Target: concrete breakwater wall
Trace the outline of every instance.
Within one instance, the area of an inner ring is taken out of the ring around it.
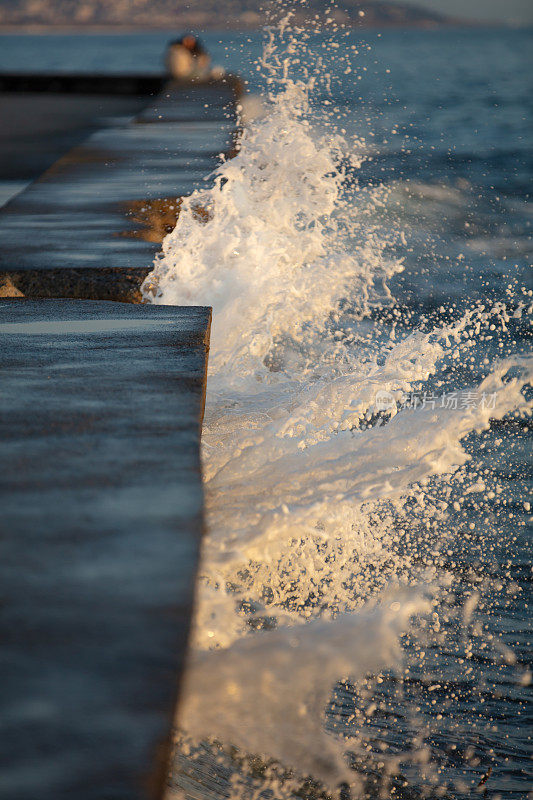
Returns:
[[[179,198],[214,167],[218,153],[233,147],[238,81],[229,79],[194,85],[170,84],[130,122],[98,131],[66,154],[0,211],[0,373],[3,412],[0,421],[0,595],[0,687],[0,800],[105,800],[162,798],[165,790],[180,675],[184,664],[203,521],[202,485],[199,446],[209,344],[210,308],[138,305],[140,285],[168,227],[175,223]]]
[[[148,272],[163,236],[175,224],[177,213],[176,198],[189,193],[200,180],[214,168],[218,154],[233,150],[235,131],[235,107],[241,88],[239,80],[232,75],[223,78],[199,83],[168,82],[155,99],[146,96],[146,107],[129,122],[97,131],[54,163],[41,177],[9,202],[0,212],[0,294],[4,296],[63,297],[139,302],[139,285]],[[26,99],[27,113],[31,117],[33,94]],[[69,91],[64,94],[69,99],[80,94]],[[129,88],[133,91],[139,82],[138,76]]]

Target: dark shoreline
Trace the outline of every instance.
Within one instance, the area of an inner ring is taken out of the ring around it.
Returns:
[[[49,34],[100,35],[167,33],[171,31],[188,30],[215,33],[262,31],[263,26],[255,24],[249,26],[243,25],[227,27],[218,25],[199,25],[193,22],[170,20],[167,25],[162,24],[149,27],[141,24],[131,25],[96,24],[79,26],[67,24],[56,24],[0,25],[0,35],[45,35]],[[348,29],[364,31],[399,30],[437,31],[463,29],[496,30],[533,30],[533,25],[515,25],[504,22],[481,22],[465,20],[452,20],[448,22],[429,22],[421,24],[397,24],[384,22],[379,24],[345,24]]]

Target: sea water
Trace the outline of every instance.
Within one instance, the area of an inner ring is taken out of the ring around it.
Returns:
[[[238,157],[221,165],[184,206],[176,230],[168,236],[144,291],[151,302],[212,304],[214,312],[203,445],[207,522],[190,664],[183,693],[171,796],[193,798],[318,797],[323,790],[345,797],[523,798],[531,787],[529,701],[530,489],[527,470],[530,456],[529,263],[528,47],[529,32],[486,30],[356,32],[336,28],[323,18],[314,32],[294,30],[289,22],[260,34],[209,34],[205,39],[218,60],[241,72],[261,99],[262,113],[247,122]],[[118,68],[156,69],[165,36],[62,37],[85,69],[107,47]],[[46,70],[59,51],[49,37],[23,37]]]
[[[306,777],[343,796],[469,796],[474,790],[507,797],[527,791],[527,728],[521,723],[530,676],[510,617],[526,618],[526,563],[521,551],[529,507],[523,462],[526,452],[532,368],[525,339],[532,297],[520,268],[525,240],[514,231],[524,210],[518,166],[500,188],[482,183],[471,164],[477,158],[482,178],[500,141],[481,134],[467,158],[446,128],[457,124],[451,101],[431,86],[434,120],[414,119],[408,106],[381,115],[358,89],[373,49],[326,21],[314,33],[293,27],[288,16],[269,29],[255,67],[262,79],[262,112],[245,125],[237,157],[221,163],[206,186],[184,201],[179,219],[142,289],[152,303],[212,304],[214,312],[203,445],[207,521],[191,654],[179,716],[183,737],[174,787],[178,796],[194,797],[194,780],[212,796],[293,797]],[[471,95],[494,101],[479,62],[471,79]],[[206,739],[214,740],[209,778],[205,784]],[[217,753],[225,791],[212,789]],[[247,754],[261,757],[262,771],[250,767]],[[449,143],[431,165],[439,137]],[[232,766],[217,751],[235,753]],[[377,62],[378,70],[391,75],[392,66]],[[522,164],[520,152],[501,156]],[[447,92],[460,91],[448,75]],[[423,140],[413,131],[428,126]]]

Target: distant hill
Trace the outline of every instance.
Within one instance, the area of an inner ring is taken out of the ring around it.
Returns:
[[[83,0],[0,0],[0,26],[107,27],[194,29],[219,28],[253,28],[262,25],[266,19],[259,8],[264,5],[260,0],[192,0],[187,3],[173,0]],[[394,3],[383,0],[340,0],[338,9],[327,13],[338,21],[352,26],[375,27],[402,26],[431,27],[454,22],[442,15],[419,8],[415,5]],[[296,21],[302,23],[316,14],[324,15],[326,4],[320,0],[310,0],[304,10],[295,3]]]

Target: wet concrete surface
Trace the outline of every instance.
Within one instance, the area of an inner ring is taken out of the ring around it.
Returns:
[[[80,143],[99,128],[125,123],[145,107],[150,98],[133,96],[120,97],[105,94],[91,95],[69,93],[5,92],[0,92],[0,181],[33,181],[70,149]]]
[[[1,388],[0,447],[0,638],[3,644],[0,669],[0,800],[136,800],[161,797],[168,765],[169,737],[186,647],[202,524],[202,495],[199,452],[199,437],[204,398],[210,310],[88,301],[0,299],[0,384]]]
[[[139,286],[150,269],[165,231],[164,226],[156,226],[157,235],[139,235],[138,217],[144,201],[168,201],[191,193],[215,167],[219,154],[233,150],[235,131],[235,104],[241,90],[237,80],[230,77],[199,84],[170,84],[131,122],[99,130],[56,162],[38,179],[0,210],[0,283],[14,288],[27,297],[74,297],[139,301]],[[97,279],[96,270],[107,270],[112,279]],[[45,274],[54,270],[53,281]]]

